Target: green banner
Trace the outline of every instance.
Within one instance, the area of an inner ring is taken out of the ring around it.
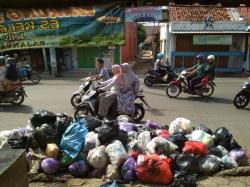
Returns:
[[[232,45],[232,35],[194,35],[193,38],[193,44],[196,45]]]
[[[37,48],[58,47],[71,47],[76,46],[76,47],[99,46],[120,45],[124,45],[124,10],[118,6],[93,7],[79,7],[57,8],[49,8],[43,9],[39,8],[25,9],[2,9],[0,12],[0,50],[3,51],[17,49]]]

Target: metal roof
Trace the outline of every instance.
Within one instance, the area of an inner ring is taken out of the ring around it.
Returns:
[[[170,33],[175,34],[250,34],[250,32],[244,31],[170,31]]]

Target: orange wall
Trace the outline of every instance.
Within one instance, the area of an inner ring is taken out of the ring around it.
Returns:
[[[122,48],[122,56],[121,54],[122,63],[126,62],[130,63],[135,59],[137,50],[137,44],[136,23],[128,23],[128,21],[125,25],[125,44]]]

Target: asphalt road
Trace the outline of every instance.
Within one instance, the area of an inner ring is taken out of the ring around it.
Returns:
[[[231,132],[236,140],[245,148],[250,149],[250,104],[247,109],[239,110],[234,107],[232,103],[233,98],[236,92],[240,87],[241,83],[247,79],[245,78],[219,78],[215,81],[217,85],[213,98],[201,98],[197,96],[190,96],[186,94],[181,94],[179,98],[175,99],[171,99],[166,96],[164,87],[157,87],[147,88],[142,82],[141,87],[143,88],[146,99],[151,106],[151,110],[147,109],[146,113],[145,120],[150,119],[160,122],[162,124],[170,124],[171,121],[178,117],[184,117],[191,120],[193,126],[202,123],[213,130],[223,126],[227,127]],[[29,118],[32,114],[34,112],[40,109],[46,109],[56,113],[59,112],[65,112],[71,115],[73,115],[74,110],[70,103],[70,99],[72,92],[76,90],[81,82],[76,78],[62,78],[58,79],[53,79],[43,80],[39,85],[25,84],[25,89],[28,96],[21,107],[0,104],[0,130],[12,129],[18,127],[25,127]]]

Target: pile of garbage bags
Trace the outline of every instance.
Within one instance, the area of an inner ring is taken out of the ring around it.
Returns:
[[[86,177],[105,178],[107,182],[118,181],[129,182],[138,181],[146,183],[155,184],[177,186],[196,186],[196,178],[200,175],[211,175],[219,171],[238,167],[246,163],[246,152],[233,138],[232,134],[225,127],[221,127],[214,131],[202,125],[192,126],[190,120],[183,118],[178,118],[171,122],[168,126],[164,126],[154,121],[149,120],[144,124],[134,124],[128,116],[120,116],[115,120],[111,121],[105,120],[101,121],[93,117],[86,116],[74,121],[72,117],[64,113],[55,114],[45,110],[39,110],[30,117],[27,128],[22,128],[0,132],[0,149],[26,149],[26,157],[30,172],[33,173],[43,172],[48,175],[54,174],[67,171],[75,177]]]

